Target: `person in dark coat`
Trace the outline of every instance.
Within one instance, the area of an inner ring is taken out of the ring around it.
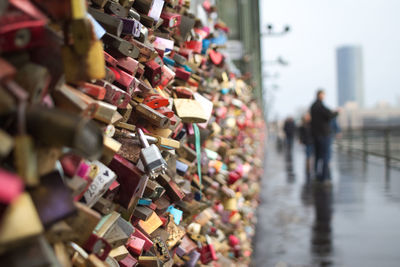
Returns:
[[[289,155],[292,151],[294,138],[296,130],[296,126],[293,118],[292,117],[288,117],[285,121],[283,130],[284,130],[286,138],[287,152]]]
[[[313,138],[315,151],[315,173],[317,180],[322,181],[330,179],[329,162],[330,158],[331,130],[331,120],[337,116],[339,112],[334,112],[329,109],[324,105],[323,101],[326,93],[322,90],[318,90],[317,95],[317,99],[312,105],[310,110],[311,116],[311,130]]]
[[[311,160],[313,153],[314,150],[313,145],[313,138],[311,130],[311,117],[309,113],[307,113],[303,116],[301,125],[299,128],[299,139],[300,143],[304,145],[305,149],[306,163],[306,171],[307,181],[310,177],[311,175]]]

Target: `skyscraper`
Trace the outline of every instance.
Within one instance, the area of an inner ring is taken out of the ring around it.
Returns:
[[[364,94],[363,71],[363,65],[362,48],[359,46],[342,46],[337,49],[337,68],[338,102],[339,106],[344,106],[345,103],[351,101],[358,103],[359,107],[363,107],[364,101]]]

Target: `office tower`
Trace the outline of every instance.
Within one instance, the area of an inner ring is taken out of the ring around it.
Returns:
[[[362,48],[359,46],[342,46],[337,49],[337,70],[338,92],[338,102],[339,106],[344,106],[345,103],[350,101],[355,102],[361,107],[363,107],[364,101],[364,94],[363,71],[363,67]]]

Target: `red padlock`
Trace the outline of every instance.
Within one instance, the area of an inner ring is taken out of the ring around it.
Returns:
[[[47,18],[29,1],[25,0],[10,0],[8,10],[0,19],[0,52],[11,52],[42,45],[45,39],[45,26],[47,22]]]
[[[137,72],[139,66],[139,62],[136,60],[130,57],[123,57],[117,59],[117,66],[124,71],[130,75],[135,76]]]
[[[212,49],[209,52],[209,56],[212,63],[218,66],[219,65],[223,62],[224,58],[224,56],[220,53]]]
[[[194,95],[193,97],[193,91],[188,88],[184,87],[175,87],[172,89],[174,89],[178,97],[178,98],[182,98],[193,99]]]
[[[113,67],[116,67],[117,65],[117,60],[105,51],[104,52],[104,57],[107,64]]]
[[[184,81],[188,81],[190,77],[191,73],[181,68],[176,68],[175,70],[176,78],[180,79]]]
[[[106,90],[104,87],[97,85],[85,82],[84,83],[80,83],[77,88],[81,91],[97,99],[98,100],[103,100],[106,94]]]
[[[156,109],[155,110],[167,117],[171,119],[175,114],[172,110],[164,106],[165,107],[161,107]]]
[[[157,86],[160,83],[161,79],[161,66],[158,64],[157,64],[155,60],[152,60],[145,63],[145,72],[144,74],[145,76],[150,82],[153,87]]]
[[[200,54],[201,54],[202,50],[202,43],[201,41],[191,40],[193,41],[189,41],[185,42],[184,47],[188,49],[193,50],[193,52]]]
[[[142,239],[137,237],[132,237],[130,241],[129,240],[126,246],[129,252],[130,252],[134,255],[139,256],[142,254],[145,243],[145,240]]]
[[[108,256],[108,255],[112,248],[110,244],[104,239],[94,234],[91,234],[91,235],[83,247],[86,250],[91,253],[94,253],[99,259],[105,261]]]
[[[169,105],[169,100],[159,95],[151,94],[152,95],[147,95],[144,99],[143,103],[153,109],[157,109],[163,107],[165,107]]]
[[[135,78],[124,71],[119,69],[119,77],[115,79],[114,83],[119,87],[126,91],[131,97],[137,85],[136,80]]]
[[[181,15],[179,14],[167,12],[162,12],[160,17],[164,20],[163,24],[166,28],[167,27],[171,28],[179,26],[181,23]]]

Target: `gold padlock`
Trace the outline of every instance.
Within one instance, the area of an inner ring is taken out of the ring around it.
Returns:
[[[65,77],[66,81],[72,83],[76,83],[80,81],[85,81],[93,79],[100,79],[104,78],[106,74],[105,67],[104,52],[101,41],[96,40],[92,42],[92,43],[86,54],[81,55],[75,51],[74,47],[65,44],[62,48],[62,56],[63,60]]]
[[[37,159],[36,154],[34,149],[33,138],[26,134],[22,134],[15,137],[15,148],[14,152],[15,160],[15,164],[17,172],[24,181],[27,186],[35,186],[39,184],[39,178],[37,168]]]

